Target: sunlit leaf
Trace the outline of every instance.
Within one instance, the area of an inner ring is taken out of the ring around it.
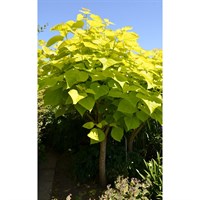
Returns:
[[[90,16],[93,20],[97,21],[102,22],[102,21],[101,17],[97,15],[91,14]]]
[[[101,27],[105,26],[101,21],[87,20],[88,24],[92,27]]]
[[[45,46],[42,46],[42,48],[45,53],[45,54],[50,55],[56,55],[56,53],[52,50]]]
[[[98,49],[98,46],[90,42],[84,42],[84,45],[87,47],[94,49]]]
[[[68,87],[70,87],[77,83],[86,81],[88,78],[89,77],[87,73],[85,72],[74,69],[70,69],[72,70],[66,71],[64,76],[68,85]]]
[[[156,103],[156,102],[143,99],[144,103],[145,102],[149,109],[151,114],[152,114],[157,107],[160,107],[160,103]]]
[[[108,25],[112,24],[113,26],[114,24],[114,23],[109,21],[109,19],[105,18],[104,19],[105,23]]]
[[[88,135],[88,137],[96,141],[101,142],[105,139],[105,135],[103,131],[101,129],[97,128],[93,128]]]
[[[77,90],[73,89],[68,92],[71,97],[73,101],[73,104],[77,104],[80,100],[85,98],[87,95],[83,93],[84,94],[79,94]]]
[[[81,14],[78,14],[77,17],[77,21],[79,21],[83,19],[85,17]]]
[[[116,64],[117,63],[119,62],[117,61],[116,61],[110,58],[106,59],[108,58],[101,58],[99,59],[100,61],[103,65],[103,70],[107,69],[107,68]]]

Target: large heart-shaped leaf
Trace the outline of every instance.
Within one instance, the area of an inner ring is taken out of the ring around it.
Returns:
[[[95,102],[94,98],[87,96],[89,97],[87,97],[83,99],[78,102],[81,106],[90,111],[92,110],[95,104]]]
[[[118,127],[113,127],[111,133],[112,138],[115,139],[115,140],[120,142],[122,138],[124,133],[122,128]]]
[[[103,70],[104,70],[118,63],[118,61],[114,60],[111,58],[101,58],[99,59],[100,61],[103,65]]]
[[[133,114],[134,113],[137,111],[137,107],[134,107],[132,103],[131,103],[127,100],[126,99],[122,99],[119,104],[118,107],[118,111],[122,112],[123,113]]]
[[[62,41],[64,37],[60,35],[57,35],[48,40],[47,44],[45,45],[48,47],[54,44],[59,41]]]
[[[95,92],[94,96],[96,101],[97,99],[101,98],[100,97],[105,95],[109,92],[109,88],[105,85],[99,85],[98,83],[94,83],[92,84],[91,84],[90,88]]]
[[[125,117],[124,120],[127,128],[127,132],[128,131],[132,129],[138,128],[142,122],[136,117],[132,116],[130,117]]]
[[[97,128],[93,128],[88,135],[88,137],[96,141],[101,142],[105,139],[105,135],[103,131],[101,129]]]
[[[68,71],[66,71],[66,73],[64,75],[65,78],[68,86],[68,88],[72,87],[73,85],[78,83],[81,82],[85,82],[88,78],[88,76],[89,78],[88,73],[81,71],[80,71],[76,69],[72,69]]]
[[[46,90],[46,91],[44,95],[44,101],[45,105],[57,105],[61,102],[63,97],[63,93],[62,88],[57,88],[59,89],[51,90],[52,89]]]
[[[73,103],[73,104],[77,104],[81,99],[83,99],[88,95],[84,93],[80,94],[79,94],[77,90],[73,89],[68,92],[72,99]]]

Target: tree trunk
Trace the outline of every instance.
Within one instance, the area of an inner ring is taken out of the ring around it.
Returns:
[[[104,142],[103,140],[100,144],[100,148],[99,163],[99,178],[100,184],[102,187],[106,187],[107,182],[106,177],[106,152],[107,136],[109,131],[109,127],[107,127],[105,131],[105,137]]]
[[[138,128],[133,130],[130,137],[129,136],[128,145],[128,152],[133,152],[133,142],[138,133],[140,132],[144,125],[144,123],[142,123]]]

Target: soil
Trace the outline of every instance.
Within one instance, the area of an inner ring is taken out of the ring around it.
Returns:
[[[96,183],[92,182],[89,182],[82,184],[76,182],[73,177],[73,156],[71,152],[67,152],[63,154],[58,156],[55,171],[53,184],[51,200],[71,200],[69,199],[76,200],[95,200],[100,199],[97,197],[101,196],[103,189],[99,187]],[[72,195],[70,199],[68,195]]]

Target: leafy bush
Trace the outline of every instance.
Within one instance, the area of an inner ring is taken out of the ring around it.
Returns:
[[[139,199],[142,200],[149,200],[149,193],[148,189],[150,186],[148,182],[141,182],[139,179],[133,178],[129,181],[128,178],[124,178],[121,176],[119,176],[115,182],[115,188],[111,188],[111,186],[109,185],[104,193],[99,199],[102,200],[111,200],[109,199],[116,200],[126,200],[124,199],[135,200]]]
[[[136,169],[140,169],[141,172],[143,172],[145,168],[144,160],[148,161],[155,157],[156,160],[156,154],[157,152],[161,152],[162,148],[162,130],[160,125],[154,120],[149,120],[149,123],[145,125],[144,129],[139,133],[135,140],[133,145],[134,147],[134,151],[132,152],[127,152],[124,139],[119,143],[114,140],[110,137],[108,141],[107,150],[107,157],[106,161],[107,169],[107,177],[109,182],[114,182],[117,178],[120,175],[131,177],[140,178],[140,177],[137,172]]]
[[[162,127],[156,120],[150,119],[145,128],[146,142],[146,153],[145,160],[151,160],[153,158],[157,159],[157,151],[161,156],[162,154]]]
[[[85,145],[80,146],[79,150],[74,154],[74,166],[73,171],[75,179],[79,182],[82,183],[89,180],[95,180],[97,175],[98,175],[98,165],[99,149],[99,145],[95,144],[97,145],[86,146],[88,145],[83,146]]]
[[[144,199],[153,200],[161,200],[162,198],[162,164],[160,155],[157,152],[157,159],[151,159],[151,160],[147,162],[144,159],[143,166],[144,166],[140,171],[136,170],[138,173],[141,178],[142,176],[142,181],[137,178],[132,178],[129,182],[129,178],[123,178],[123,176],[119,176],[115,182],[114,189],[113,187],[112,189],[110,184],[104,194],[99,198],[103,200],[109,199],[116,200],[132,199],[135,200],[135,199],[146,200]],[[132,166],[134,170],[137,164],[136,163],[135,162]],[[137,161],[137,156],[135,160]],[[137,163],[142,166],[142,164]]]
[[[144,161],[146,167],[145,174],[146,175],[144,175],[138,171],[138,172],[144,181],[145,181],[151,185],[149,189],[149,192],[152,199],[161,200],[162,198],[162,165],[161,158],[158,152],[157,154],[157,160],[155,160],[153,159],[148,162]]]
[[[138,150],[133,152],[128,152],[126,158],[126,152],[124,144],[122,143],[123,142],[119,143],[115,141],[111,141],[113,142],[109,142],[109,144],[107,147],[107,158],[106,160],[107,170],[106,170],[108,182],[110,183],[114,183],[118,176],[131,177],[133,177],[140,178],[140,177],[137,172],[136,169],[140,169],[140,170],[144,169],[145,166],[143,160],[144,158]]]
[[[53,113],[50,106],[45,106],[44,104],[43,95],[44,91],[42,90],[38,92],[38,154],[39,160],[45,158],[45,152],[46,146],[44,141],[46,136],[46,129],[48,125],[53,123]]]
[[[156,120],[152,119],[148,119],[148,120],[145,124],[143,129],[139,132],[135,139],[133,143],[133,152],[137,152],[138,153],[147,161],[152,160],[150,159],[155,158],[156,160],[157,154],[158,151],[161,156],[162,152],[162,127]]]
[[[73,112],[66,114],[57,118],[54,117],[53,123],[49,124],[46,128],[47,135],[46,138],[46,143],[50,146],[56,151],[61,153],[68,150],[69,149],[77,149],[81,142],[82,143],[85,138],[87,139],[87,137],[85,133],[85,131],[82,127],[82,120],[77,113],[78,112]]]
[[[114,182],[117,178],[119,175],[128,176],[128,170],[126,160],[125,149],[123,143],[120,143],[115,141],[111,138],[109,138],[110,140],[108,141],[107,150],[106,167],[106,169],[107,179],[109,183],[114,183]]]
[[[139,173],[138,175],[137,169],[141,169],[140,170],[142,173],[145,167],[144,161],[142,160],[144,160],[144,156],[140,155],[142,154],[141,151],[138,150],[134,152],[129,152],[128,155],[128,159],[126,165],[127,165],[128,175],[130,177],[140,178]]]

